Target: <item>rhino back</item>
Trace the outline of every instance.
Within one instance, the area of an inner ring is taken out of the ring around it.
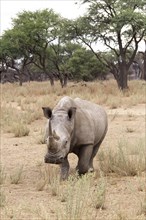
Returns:
[[[75,98],[74,101],[77,108],[75,123],[75,137],[74,144],[77,145],[93,143],[95,145],[101,140],[103,139],[106,133],[107,129],[107,117],[106,113],[102,107],[93,103],[89,101],[83,100],[79,98]]]

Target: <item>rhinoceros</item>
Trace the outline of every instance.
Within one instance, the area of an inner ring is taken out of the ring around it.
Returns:
[[[104,109],[100,106],[89,101],[78,98],[72,99],[71,97],[65,96],[58,103],[53,110],[49,107],[42,107],[44,114],[44,116],[48,119],[46,129],[46,134],[47,152],[45,156],[45,163],[59,164],[61,169],[61,179],[67,179],[69,172],[69,168],[68,153],[75,153],[78,157],[78,161],[77,168],[79,175],[94,171],[93,164],[93,160],[106,134],[108,125],[107,115]]]

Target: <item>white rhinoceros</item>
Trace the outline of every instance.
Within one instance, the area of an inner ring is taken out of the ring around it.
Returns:
[[[79,98],[72,99],[71,97],[65,96],[58,103],[52,111],[50,107],[42,107],[45,116],[48,120],[46,130],[47,152],[45,159],[45,163],[60,164],[61,170],[61,179],[65,179],[68,177],[69,169],[68,154],[73,153],[78,156],[78,160],[77,169],[80,175],[85,173],[89,171],[93,171],[93,160],[106,134],[108,125],[107,119],[107,115],[103,108],[89,101],[83,100]]]

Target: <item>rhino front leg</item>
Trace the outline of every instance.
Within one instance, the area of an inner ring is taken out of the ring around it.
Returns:
[[[60,163],[61,173],[61,180],[64,180],[68,178],[69,170],[70,166],[69,165],[68,159],[66,157],[64,161],[61,165]]]
[[[93,150],[93,146],[91,145],[87,146],[83,146],[80,151],[78,156],[79,158],[78,164],[77,167],[79,175],[87,173],[90,167],[90,159],[92,155]]]

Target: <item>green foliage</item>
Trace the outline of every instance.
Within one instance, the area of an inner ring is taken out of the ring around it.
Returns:
[[[18,14],[16,18],[12,19],[13,28],[5,32],[0,41],[0,59],[1,63],[16,69],[16,61],[21,60],[21,65],[23,69],[18,74],[21,76],[25,67],[31,64],[31,70],[36,69],[46,74],[50,80],[53,78],[53,74],[57,76],[61,80],[65,74],[72,75],[73,78],[78,80],[81,79],[86,81],[95,79],[97,76],[103,77],[103,76],[107,70],[111,72],[115,71],[114,65],[116,64],[117,71],[112,74],[117,74],[116,80],[124,79],[121,75],[127,74],[129,68],[133,61],[136,54],[139,42],[143,39],[146,34],[145,0],[129,0],[128,2],[125,0],[83,0],[82,3],[88,3],[88,8],[87,12],[84,16],[74,20],[65,19],[51,9],[39,10],[34,12],[28,11],[24,11]],[[100,48],[101,41],[109,49],[106,53],[98,51],[98,44]],[[86,45],[91,51],[91,52],[80,45],[82,44]],[[123,88],[122,82],[117,84],[122,88]],[[97,49],[94,48],[95,44]],[[75,39],[77,43],[75,45]]]
[[[73,77],[73,78],[78,80],[81,79],[87,81],[92,80],[100,76],[103,78],[106,72],[106,68],[101,64],[103,63],[98,62],[96,58],[93,53],[89,50],[85,50],[87,49],[80,47],[82,48],[77,49],[73,54],[71,58],[69,59],[68,64],[68,68],[71,73]]]
[[[80,17],[74,22],[74,26],[71,33],[76,39],[81,41],[88,46],[91,50],[96,56],[96,58],[102,62],[103,60],[102,54],[99,55],[93,47],[93,43],[100,46],[101,40],[108,49],[110,49],[116,58],[117,68],[118,72],[114,70],[117,69],[112,67],[116,64],[113,62],[109,62],[109,60],[104,60],[105,65],[109,67],[109,69],[113,74],[117,82],[120,89],[127,89],[127,75],[128,71],[134,59],[138,49],[139,42],[143,39],[146,34],[146,13],[145,0],[140,1],[138,0],[128,0],[130,1],[122,0],[109,0],[111,1],[103,0],[83,0],[82,3],[88,3],[88,9],[86,14],[84,17]],[[131,50],[131,54],[132,55],[128,56],[129,50]]]

